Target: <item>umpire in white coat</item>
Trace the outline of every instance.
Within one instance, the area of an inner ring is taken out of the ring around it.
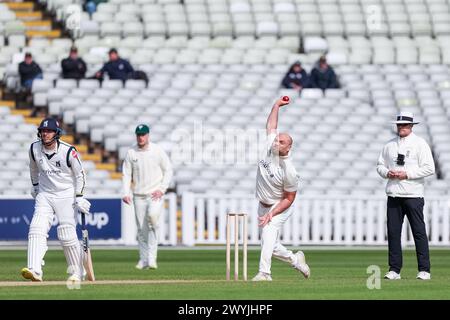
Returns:
[[[131,204],[133,199],[137,228],[137,236],[139,247],[140,259],[136,266],[137,269],[157,269],[158,228],[160,215],[163,205],[163,196],[168,187],[173,175],[172,166],[168,157],[164,150],[154,143],[149,141],[149,135],[150,129],[145,123],[137,126],[135,131],[136,135],[137,145],[128,150],[126,157],[123,164],[123,185],[124,191],[123,201],[127,204]]]
[[[390,141],[384,146],[377,163],[377,171],[382,178],[389,179],[386,186],[387,202],[387,217],[389,260],[389,272],[385,275],[385,279],[394,280],[401,279],[400,273],[402,266],[401,232],[404,216],[408,217],[415,243],[418,265],[417,279],[426,280],[431,279],[430,268],[429,248],[423,212],[424,202],[424,178],[434,174],[435,168],[432,152],[426,141],[412,132],[413,125],[418,124],[414,119],[413,114],[409,112],[403,112],[398,115],[396,121],[398,136]]]

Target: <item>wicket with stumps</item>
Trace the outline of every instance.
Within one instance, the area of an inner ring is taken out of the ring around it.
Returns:
[[[236,282],[239,278],[239,239],[240,221],[242,221],[242,234],[243,256],[243,280],[247,282],[247,242],[248,238],[247,233],[247,213],[227,213],[226,232],[226,279],[229,280],[231,279],[230,275],[231,269],[231,228],[234,224],[234,258],[235,262],[234,269],[234,279]]]

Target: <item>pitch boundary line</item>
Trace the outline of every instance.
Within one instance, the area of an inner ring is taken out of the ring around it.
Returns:
[[[171,280],[166,280],[98,280],[94,282],[86,281],[81,282],[81,286],[88,285],[100,285],[131,284],[182,284],[201,283],[224,282],[228,282],[225,280]],[[67,281],[45,281],[41,282],[21,281],[0,281],[0,287],[20,287],[43,286],[52,286],[67,285]]]

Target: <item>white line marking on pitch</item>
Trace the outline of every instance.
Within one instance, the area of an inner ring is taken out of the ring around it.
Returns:
[[[214,280],[209,280],[98,280],[94,282],[87,281],[83,281],[80,285],[93,285],[97,284],[101,285],[130,284],[180,284],[187,283],[185,284],[198,283],[221,282],[226,282],[226,280]],[[65,281],[47,281],[41,282],[19,281],[0,281],[0,287],[8,287],[31,286],[54,286],[65,285],[68,283]]]

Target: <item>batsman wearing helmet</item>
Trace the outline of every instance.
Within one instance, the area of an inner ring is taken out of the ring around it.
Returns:
[[[280,233],[284,225],[293,213],[292,206],[296,196],[298,184],[298,178],[297,173],[289,157],[292,144],[292,138],[286,133],[277,133],[279,109],[283,106],[289,104],[289,98],[286,96],[281,99],[277,100],[273,106],[266,125],[267,133],[267,152],[264,157],[258,164],[256,186],[256,196],[259,201],[258,212],[261,230],[261,254],[258,274],[251,280],[256,281],[271,281],[271,262],[272,256],[283,261],[287,262],[307,278],[310,276],[310,268],[306,263],[304,253],[300,250],[295,254],[283,246],[280,241]]]
[[[39,140],[31,144],[29,152],[30,162],[30,173],[32,185],[31,194],[35,200],[35,208],[28,235],[28,248],[27,267],[22,269],[21,273],[24,278],[34,281],[43,281],[42,261],[47,250],[47,241],[48,233],[52,225],[52,221],[55,214],[59,222],[57,229],[57,235],[63,248],[64,253],[68,265],[69,281],[81,281],[82,276],[81,263],[81,252],[80,243],[76,233],[77,215],[79,211],[89,215],[90,203],[82,197],[85,186],[85,174],[76,148],[60,140],[61,130],[57,120],[49,118],[43,120],[38,128],[38,134]]]

